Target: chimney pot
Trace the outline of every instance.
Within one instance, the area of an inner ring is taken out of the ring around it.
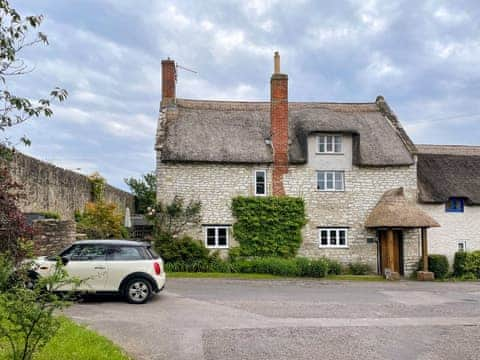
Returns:
[[[277,50],[274,54],[274,74],[279,74],[280,72],[280,56],[278,51]]]

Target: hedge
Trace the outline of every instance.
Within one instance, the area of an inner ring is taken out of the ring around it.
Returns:
[[[480,279],[480,251],[476,251],[472,252],[459,252],[455,253],[454,260],[453,268],[455,276],[464,278],[475,279]]]
[[[447,257],[444,255],[432,254],[428,256],[428,270],[434,273],[435,277],[439,279],[444,279],[448,273],[449,269],[449,265]],[[419,262],[418,270],[423,270],[423,258]]]
[[[233,236],[239,242],[240,255],[250,257],[277,257],[290,258],[295,256],[302,242],[301,229],[306,223],[305,207],[303,199],[299,198],[283,196],[285,197],[237,197],[232,200],[232,211],[237,220],[233,227]]]

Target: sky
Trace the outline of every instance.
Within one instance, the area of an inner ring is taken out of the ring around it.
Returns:
[[[197,72],[178,69],[177,96],[182,98],[205,99],[268,100],[274,50],[280,52],[282,72],[289,74],[289,100],[297,101],[373,102],[378,94],[383,95],[415,143],[480,145],[480,1],[403,1],[361,0],[357,1],[255,0],[210,1],[126,0],[9,0],[23,15],[42,14],[46,17],[40,30],[48,35],[50,45],[28,49],[22,56],[34,71],[9,83],[9,89],[20,95],[34,99],[45,97],[55,85],[67,89],[70,95],[66,102],[54,106],[53,118],[32,120],[7,130],[6,135],[13,140],[27,134],[33,145],[19,150],[62,167],[87,174],[97,171],[112,185],[125,189],[124,178],[139,176],[155,169],[154,141],[160,98],[160,60],[170,57],[180,65]]]

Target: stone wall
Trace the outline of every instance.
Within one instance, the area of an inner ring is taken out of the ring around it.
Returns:
[[[60,251],[73,243],[76,238],[76,223],[72,220],[57,220],[49,219],[47,220],[37,220],[33,222],[33,226],[34,234],[33,238],[34,248],[34,252],[36,256],[46,256],[57,255]]]
[[[76,210],[82,210],[87,202],[92,200],[92,188],[89,179],[85,176],[50,164],[20,153],[16,153],[11,164],[11,172],[13,177],[24,186],[26,197],[19,206],[23,212],[35,212],[50,211],[59,213],[62,219],[73,219]],[[106,201],[115,203],[122,212],[128,207],[133,211],[134,205],[134,195],[108,185],[105,188],[105,197]]]
[[[398,187],[404,187],[406,196],[412,203],[416,201],[417,182],[415,165],[410,166],[379,168],[353,167],[349,170],[345,170],[345,192],[316,192],[316,170],[306,165],[289,167],[289,172],[284,178],[285,194],[304,198],[307,212],[308,223],[303,230],[303,243],[298,254],[314,258],[325,256],[336,259],[345,264],[357,261],[368,263],[373,270],[377,269],[377,243],[367,243],[367,238],[376,238],[376,231],[368,230],[363,226],[367,216],[380,199],[385,191]],[[253,170],[266,169],[270,195],[271,193],[271,168],[264,165],[202,164],[185,164],[157,162],[157,199],[167,201],[171,201],[175,195],[181,195],[184,199],[202,201],[202,224],[233,224],[234,220],[231,209],[231,199],[237,195],[252,196],[254,193]],[[319,249],[318,232],[317,228],[322,226],[335,227],[348,227],[348,249]],[[415,267],[420,255],[418,230],[404,231],[405,272],[408,274]],[[201,226],[189,230],[189,234],[198,239],[205,240]],[[228,245],[235,246],[234,240]]]
[[[458,241],[466,241],[466,251],[480,250],[480,206],[471,206],[465,205],[463,213],[449,212],[445,212],[445,204],[419,204],[420,208],[426,212],[438,222],[442,226],[438,228],[432,228],[428,230],[428,251],[432,254],[441,254],[446,255],[449,261],[450,265],[453,265],[454,254],[458,249]]]

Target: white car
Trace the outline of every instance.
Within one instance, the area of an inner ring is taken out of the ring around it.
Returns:
[[[154,294],[163,290],[166,280],[163,261],[153,250],[149,244],[140,242],[123,240],[87,240],[76,242],[56,256],[39,258],[34,261],[34,276],[48,276],[54,269],[58,257],[60,257],[68,274],[73,277],[83,281],[73,289],[73,285],[58,289],[64,291],[73,290],[88,293],[119,293],[130,303],[143,304]]]

